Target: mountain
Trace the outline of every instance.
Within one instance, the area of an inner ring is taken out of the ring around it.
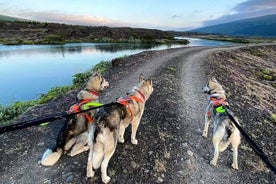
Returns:
[[[17,21],[28,21],[30,20],[19,18],[9,16],[3,15],[0,14],[0,21],[12,21],[10,22]]]
[[[210,26],[200,28],[191,30],[189,31],[193,32],[203,33],[216,34],[220,34],[234,36],[249,36],[270,37],[276,37],[276,14],[271,14],[273,15],[268,15],[254,18],[244,19],[227,23]]]

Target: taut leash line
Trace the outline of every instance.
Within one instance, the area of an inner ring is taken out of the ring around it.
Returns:
[[[226,110],[226,112],[231,121],[232,121],[241,133],[252,148],[255,152],[267,165],[274,173],[275,174],[276,174],[276,170],[275,166],[271,163],[266,155],[262,150],[262,149],[258,147],[258,146],[250,137],[236,121],[232,115],[227,110],[227,108],[225,108]]]
[[[49,122],[60,119],[68,117],[71,117],[77,114],[89,111],[103,107],[108,106],[110,106],[115,104],[118,102],[114,102],[110,103],[94,107],[89,108],[84,110],[82,110],[78,112],[71,113],[63,112],[52,115],[47,116],[47,117],[35,119],[36,120],[23,121],[22,123],[0,127],[0,134],[2,134],[6,132],[18,130],[29,127],[35,125],[41,124],[42,123]]]

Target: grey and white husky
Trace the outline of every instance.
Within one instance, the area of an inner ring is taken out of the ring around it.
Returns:
[[[97,169],[101,166],[101,178],[104,183],[108,183],[110,181],[110,177],[107,174],[107,169],[109,161],[115,151],[116,147],[118,141],[122,143],[124,142],[124,136],[125,128],[131,123],[132,134],[131,132],[131,143],[136,145],[138,142],[136,138],[136,135],[139,124],[144,111],[146,101],[150,96],[153,91],[152,80],[150,79],[146,79],[141,75],[139,79],[139,84],[137,85],[129,92],[125,98],[119,98],[116,103],[111,106],[107,106],[100,109],[97,113],[95,117],[95,122],[90,130],[89,135],[89,140],[88,145],[90,146],[88,159],[87,166],[87,177],[93,177],[94,173],[93,168]]]
[[[210,95],[209,97],[209,101],[208,105],[206,109],[205,118],[205,124],[202,136],[207,137],[209,124],[212,119],[214,124],[213,127],[213,135],[212,140],[214,147],[214,156],[210,163],[211,165],[216,166],[219,154],[219,152],[223,152],[228,146],[231,142],[233,154],[233,159],[232,168],[238,169],[238,160],[237,162],[238,154],[238,147],[241,140],[239,131],[230,119],[228,113],[232,116],[233,113],[229,110],[229,105],[226,100],[225,92],[222,87],[219,83],[215,78],[211,78],[203,89],[204,92]],[[234,119],[238,122],[237,118]]]

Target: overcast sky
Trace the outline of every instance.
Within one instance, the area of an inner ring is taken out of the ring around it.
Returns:
[[[131,27],[153,28],[165,30],[189,30],[195,28],[222,23],[228,22],[236,20],[272,14],[276,14],[276,0],[0,0],[0,14],[38,21],[56,22],[61,23],[86,25],[120,27],[124,26]]]

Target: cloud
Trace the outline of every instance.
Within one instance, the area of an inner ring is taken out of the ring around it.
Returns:
[[[116,27],[127,26],[131,26],[133,25],[124,22],[98,16],[84,15],[73,15],[61,13],[54,11],[45,11],[41,12],[35,11],[30,12],[29,10],[22,10],[16,13],[13,13],[13,15],[19,17],[31,20],[46,22],[64,23],[67,24],[85,25],[96,26],[105,26]]]
[[[249,0],[235,6],[231,11],[231,13],[215,19],[209,20],[203,22],[203,26],[206,26],[219,24],[234,21],[243,19],[250,18],[267,15],[272,14],[276,14],[276,1],[274,0]]]
[[[176,14],[171,16],[172,19],[181,18],[183,16],[181,15]]]

